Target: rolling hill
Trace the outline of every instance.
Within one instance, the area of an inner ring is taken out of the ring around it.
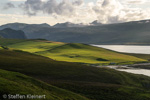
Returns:
[[[54,59],[54,60],[71,62],[75,62],[89,64],[93,64],[97,65],[114,63],[117,64],[130,64],[140,62],[146,62],[147,60],[128,55],[123,54],[101,48],[96,47],[84,44],[74,43],[70,43],[54,42],[43,40],[15,40],[1,39],[0,44],[1,45],[7,46],[11,48],[13,48],[40,55]]]
[[[10,49],[9,48],[5,49],[1,48],[3,49],[0,49],[0,69],[1,69],[18,72],[22,73],[22,74],[0,70],[0,80],[1,78],[0,84],[5,84],[5,86],[8,86],[8,91],[11,90],[10,84],[14,86],[15,83],[18,88],[12,90],[12,92],[16,92],[19,87],[19,92],[22,93],[37,93],[40,91],[40,93],[44,93],[49,94],[54,93],[56,97],[55,99],[53,100],[59,100],[57,97],[60,97],[60,100],[82,100],[87,99],[83,97],[86,97],[92,100],[145,100],[149,100],[150,98],[150,78],[142,75],[129,74],[129,73],[117,71],[112,69],[104,68],[100,68],[82,65],[75,63],[61,62],[57,61],[44,57],[36,55],[26,52]],[[68,92],[64,90],[59,90],[59,88],[54,87],[50,85],[45,85],[45,83],[42,83],[29,77],[22,75],[23,74],[28,75],[35,78],[46,82],[61,88],[72,91],[73,92]],[[29,87],[26,87],[26,92],[20,89],[25,88],[23,87],[27,85],[30,84]],[[32,83],[36,89],[30,88],[31,85]],[[32,91],[28,92],[28,89],[32,89],[30,90]],[[0,90],[6,88],[4,87],[5,88],[0,88]],[[74,92],[78,94],[71,93]],[[49,87],[51,91],[49,91]],[[79,94],[81,95],[76,95]]]
[[[150,39],[149,41],[150,36],[149,31],[150,33],[150,28],[149,30],[150,24],[150,20],[142,20],[140,21],[128,22],[124,23],[112,24],[102,24],[95,26],[77,27],[76,26],[72,27],[66,27],[62,28],[58,27],[45,27],[41,26],[37,27],[28,25],[26,27],[20,28],[21,26],[21,24],[18,23],[18,29],[24,31],[28,39],[34,39],[41,38],[46,39],[51,41],[55,41],[71,43],[77,43],[96,44],[134,44],[145,45],[149,45],[150,43]],[[9,23],[8,25],[4,25],[0,27],[2,29],[4,26],[7,27],[9,26]],[[13,24],[14,23],[10,24],[12,27],[10,28],[16,29],[16,28],[13,28]]]

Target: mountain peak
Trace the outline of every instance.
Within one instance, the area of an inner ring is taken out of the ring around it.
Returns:
[[[89,24],[91,25],[98,26],[103,24],[101,23],[97,20],[94,21]]]

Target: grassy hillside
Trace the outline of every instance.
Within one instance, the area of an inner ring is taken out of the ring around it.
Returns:
[[[7,95],[11,94],[13,95],[18,94],[27,96],[27,95],[31,94],[32,95],[41,95],[41,99],[52,100],[88,100],[86,98],[71,92],[67,91],[63,89],[58,88],[51,85],[49,85],[45,83],[34,79],[25,75],[19,73],[13,72],[2,70],[0,68],[0,99],[2,100],[6,100],[2,97],[5,93]],[[25,99],[23,100],[27,100],[27,97],[25,97]],[[39,99],[38,97],[36,100]]]
[[[98,48],[93,46],[82,44],[70,43],[72,44],[66,44],[62,46],[57,47],[57,48],[42,52],[40,52],[36,53],[44,56],[50,57],[57,60],[61,61],[64,60],[62,61],[77,62],[84,63],[97,64],[101,64],[118,63],[116,64],[121,63],[128,63],[132,62],[130,63],[144,61],[146,60],[140,59],[135,57],[122,54],[112,51],[101,48]]]
[[[55,61],[51,59],[21,51],[0,49],[0,69],[4,69],[6,70],[18,72],[28,75],[46,82],[59,87],[72,91],[88,98],[92,100],[142,100],[149,100],[150,98],[150,78],[142,75],[136,75],[123,72],[121,72],[111,69],[103,68],[99,68],[72,63],[63,62]],[[75,98],[72,100],[80,100],[73,96]],[[65,94],[72,97],[72,95]],[[69,99],[64,99],[64,100],[68,100]],[[0,81],[0,83],[2,82],[4,81]],[[14,81],[16,81],[15,78]],[[80,99],[83,100],[85,99]]]
[[[0,42],[1,45],[5,45],[11,48],[13,48],[25,51],[36,54],[51,58],[59,61],[76,62],[80,63],[97,64],[97,65],[102,64],[108,64],[112,63],[119,64],[130,64],[137,62],[141,62],[146,61],[146,60],[132,56],[119,53],[101,48],[96,47],[84,44],[72,43],[68,43],[54,42],[38,40],[7,40],[3,39]]]

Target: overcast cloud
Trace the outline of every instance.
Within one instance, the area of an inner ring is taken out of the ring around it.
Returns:
[[[87,3],[86,4],[84,0],[62,0],[59,2],[58,2],[55,0],[26,0],[25,2],[19,5],[19,7],[23,10],[24,14],[25,14],[31,17],[33,16],[37,16],[39,14],[46,14],[50,16],[52,16],[57,19],[60,19],[73,22],[83,22],[85,23],[90,21],[97,20],[102,23],[116,23],[130,21],[148,19],[150,19],[150,14],[149,16],[150,10],[146,9],[144,9],[137,7],[135,7],[127,6],[133,4],[133,5],[142,4],[148,2],[147,0],[125,0],[121,2],[117,0],[99,0],[95,3],[91,2]],[[13,8],[13,5],[7,4],[7,7],[5,4],[5,8],[8,9],[10,5],[10,8]],[[17,0],[10,0],[13,1],[19,1]]]
[[[12,8],[15,8],[15,5],[9,2],[5,4],[3,8],[5,10]]]

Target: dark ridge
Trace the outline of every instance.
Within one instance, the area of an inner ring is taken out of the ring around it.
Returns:
[[[23,31],[19,30],[14,30],[10,28],[6,28],[0,31],[0,36],[4,38],[15,39],[26,39],[25,33]]]

